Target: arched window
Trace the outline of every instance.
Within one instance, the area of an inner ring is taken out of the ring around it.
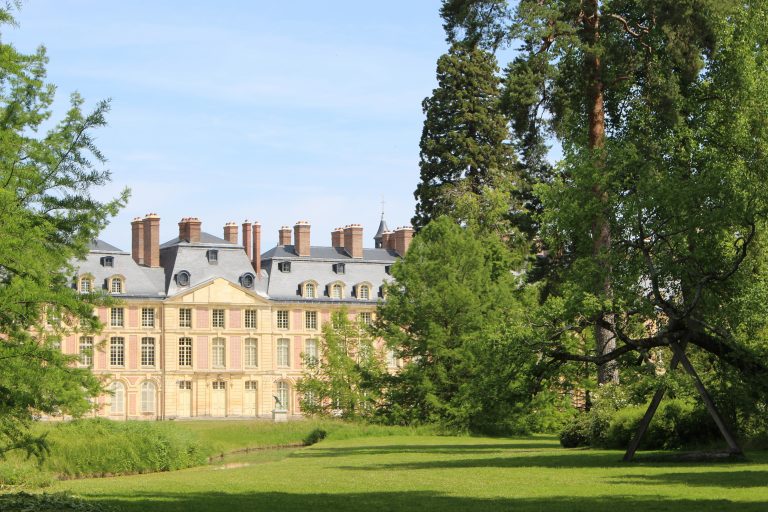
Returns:
[[[358,293],[358,298],[362,300],[369,300],[370,298],[370,288],[367,284],[363,284],[359,286]]]
[[[115,381],[110,386],[109,390],[112,394],[111,401],[111,405],[110,412],[113,414],[123,414],[125,410],[125,386],[122,382]]]
[[[82,276],[79,281],[79,291],[82,293],[90,293],[93,288],[93,284],[91,276]]]
[[[154,413],[156,406],[156,395],[157,389],[155,383],[151,381],[144,381],[141,386],[141,413]]]
[[[277,391],[276,395],[279,401],[279,404],[276,404],[278,408],[281,408],[288,411],[290,402],[289,401],[290,391],[289,384],[283,381],[277,382]]]
[[[341,284],[337,283],[336,283],[331,286],[330,294],[332,299],[342,299],[343,297],[343,288]]]
[[[123,283],[123,279],[119,277],[114,277],[111,279],[110,292],[114,294],[118,294],[123,293],[124,288]]]
[[[315,298],[316,296],[316,291],[315,284],[313,283],[305,283],[304,286],[304,295],[303,293],[304,298]]]

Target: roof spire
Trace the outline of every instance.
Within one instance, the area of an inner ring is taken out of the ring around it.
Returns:
[[[383,246],[382,242],[383,234],[389,231],[388,227],[384,219],[384,208],[385,202],[382,196],[381,206],[382,205],[381,213],[381,217],[380,224],[376,233],[374,237],[375,244],[375,248],[382,248]]]

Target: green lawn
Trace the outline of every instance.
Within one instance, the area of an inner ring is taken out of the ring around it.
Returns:
[[[733,511],[768,511],[768,453],[753,452],[748,463],[622,463],[620,451],[563,450],[553,437],[538,437],[516,440],[484,438],[423,436],[388,436],[324,441],[311,447],[236,455],[209,466],[173,472],[110,478],[58,482],[53,490],[62,490],[125,511],[316,511],[482,511],[510,510],[535,511],[600,511],[623,512],[628,510]]]

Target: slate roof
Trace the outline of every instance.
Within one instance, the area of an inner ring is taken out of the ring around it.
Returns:
[[[78,275],[89,274],[94,277],[94,288],[107,290],[109,278],[118,275],[125,278],[125,293],[119,295],[120,297],[147,298],[161,299],[165,298],[163,269],[143,267],[135,263],[130,254],[122,251],[100,240],[96,240],[93,244],[94,249],[86,256],[85,260],[77,263]],[[104,257],[113,257],[113,267],[104,266]]]
[[[381,240],[384,233],[389,231],[389,229],[384,219],[382,213],[382,218],[380,222],[380,224],[374,238],[375,241]]]
[[[118,274],[125,278],[125,292],[120,297],[151,298],[162,299],[173,296],[216,278],[223,278],[239,286],[243,275],[255,272],[244,248],[203,231],[199,243],[192,243],[175,238],[160,245],[160,268],[150,268],[139,265],[132,259],[131,254],[100,240],[95,240],[85,260],[77,263],[79,274],[91,274],[94,278],[94,287],[106,289],[108,278]],[[379,288],[388,277],[385,267],[397,261],[397,255],[393,250],[365,248],[361,259],[351,258],[343,248],[312,246],[309,257],[296,256],[293,245],[277,246],[262,254],[262,270],[255,280],[252,291],[266,298],[279,301],[340,303],[338,302],[373,303],[379,301]],[[299,286],[306,281],[317,282],[317,299],[305,299],[299,295]],[[327,296],[327,285],[340,281],[344,286],[344,296],[341,301]],[[364,302],[353,295],[357,286],[363,283],[371,285],[370,298]],[[181,270],[190,273],[189,286],[179,287],[175,278]],[[281,261],[291,261],[291,272],[280,272],[277,267]],[[337,274],[332,266],[336,263],[345,263],[345,273]],[[208,250],[218,250],[216,263],[209,262]],[[104,266],[104,257],[113,257],[113,267]]]
[[[384,267],[395,262],[397,258],[395,252],[385,249],[364,249],[362,259],[351,258],[342,248],[311,246],[309,257],[300,257],[295,254],[292,245],[276,246],[262,256],[263,265],[269,275],[267,295],[271,299],[281,301],[312,302],[335,302],[374,303],[379,300],[379,289],[388,276]],[[318,286],[316,299],[307,299],[300,296],[300,284],[313,280]],[[328,297],[327,286],[340,281],[344,286],[344,296],[341,301]],[[370,299],[363,301],[354,296],[355,287],[365,282],[371,286]],[[283,261],[291,261],[291,272],[283,272],[278,269],[278,264]],[[334,263],[345,263],[345,270],[343,274],[337,274],[333,267]]]

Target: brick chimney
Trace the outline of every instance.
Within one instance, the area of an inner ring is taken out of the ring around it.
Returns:
[[[144,239],[143,246],[144,252],[143,265],[150,267],[160,267],[159,242],[159,237],[160,217],[155,213],[149,213],[143,220],[143,231]]]
[[[310,224],[306,221],[298,221],[294,227],[294,249],[297,255],[300,256],[306,257],[310,256]]]
[[[345,227],[343,231],[344,247],[345,251],[353,258],[363,258],[363,229],[361,224],[352,224]]]
[[[234,222],[228,222],[224,227],[224,239],[229,242],[236,245],[238,242],[238,225]]]
[[[261,227],[258,221],[253,223],[252,228],[252,241],[253,245],[252,254],[252,264],[257,277],[258,278],[260,277],[261,267],[260,245]]]
[[[382,248],[387,249],[392,249],[392,241],[394,233],[390,231],[389,231],[382,233],[381,244],[382,242]]]
[[[405,255],[412,240],[414,231],[412,227],[408,226],[404,226],[396,229],[390,238],[390,242],[394,251],[401,257]]]
[[[143,221],[140,217],[136,217],[131,223],[132,233],[132,257],[135,262],[140,265],[143,265],[144,259],[144,225]]]
[[[279,230],[279,236],[278,245],[280,246],[291,245],[291,231],[290,227],[286,226],[282,226]]]
[[[338,227],[332,231],[331,236],[331,241],[332,247],[337,248],[344,248],[343,236],[344,228]]]
[[[247,256],[249,260],[251,260],[252,248],[252,224],[246,219],[242,224],[243,242],[243,246],[245,250]]]
[[[200,243],[201,226],[201,222],[198,218],[192,217],[185,217],[179,223],[179,239],[182,241],[186,241],[190,243]]]

